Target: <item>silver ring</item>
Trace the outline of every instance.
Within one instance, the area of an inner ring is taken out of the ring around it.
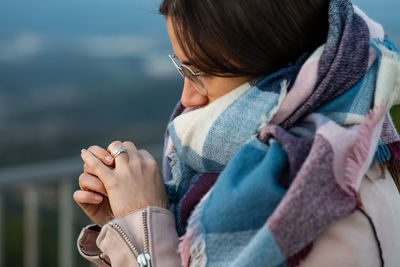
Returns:
[[[114,159],[119,155],[122,153],[127,153],[127,149],[125,147],[121,147],[117,149],[112,152],[111,154]]]

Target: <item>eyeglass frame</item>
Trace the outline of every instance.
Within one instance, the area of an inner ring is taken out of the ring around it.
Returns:
[[[180,62],[176,55],[172,55],[168,55],[177,70],[183,78],[187,78],[193,83],[194,87],[201,95],[206,96],[207,96],[208,92],[203,82],[200,78],[200,76],[205,75],[205,73],[200,71],[196,72],[191,69],[191,68]],[[183,69],[184,68],[190,72],[196,79],[196,81],[194,81],[186,75]],[[201,88],[200,89],[196,83],[197,80],[201,86]]]

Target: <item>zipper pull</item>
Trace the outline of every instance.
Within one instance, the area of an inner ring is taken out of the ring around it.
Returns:
[[[143,254],[139,254],[139,256],[137,258],[138,263],[140,267],[145,267],[143,266],[150,267],[151,267],[150,259],[150,255],[146,253],[141,253]]]
[[[145,256],[147,264],[148,267],[151,267],[150,256],[150,255],[146,253]]]

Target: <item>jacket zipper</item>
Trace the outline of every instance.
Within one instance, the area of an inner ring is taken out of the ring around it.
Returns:
[[[132,241],[125,232],[120,225],[114,222],[110,223],[113,228],[117,231],[127,244],[135,256],[140,267],[151,267],[151,259],[149,253],[149,245],[148,230],[147,213],[147,209],[142,210],[142,222],[144,237],[143,236],[144,244],[144,252],[140,253]]]

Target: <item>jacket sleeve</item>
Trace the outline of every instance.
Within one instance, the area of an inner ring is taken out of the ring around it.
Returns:
[[[85,227],[82,231],[78,239],[78,249],[81,255],[88,260],[102,267],[108,266],[119,267],[140,267],[138,260],[138,255],[143,254],[149,254],[152,267],[177,267],[181,266],[181,261],[177,251],[179,240],[176,229],[174,216],[169,210],[156,207],[147,207],[149,208],[139,210],[122,217],[117,218],[103,226],[101,230],[91,226]]]
[[[111,266],[110,261],[102,252],[96,245],[96,240],[100,232],[101,228],[96,225],[89,225],[84,227],[81,232],[78,238],[77,245],[79,253],[85,258],[98,266],[102,267]]]

